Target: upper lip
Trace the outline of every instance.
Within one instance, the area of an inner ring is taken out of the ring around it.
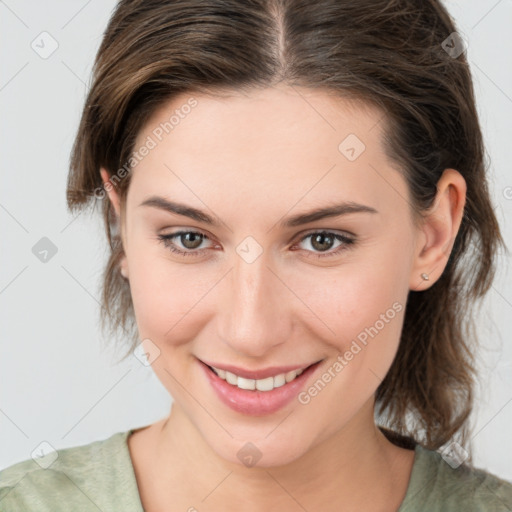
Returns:
[[[319,362],[312,363],[308,363],[304,365],[276,366],[255,370],[246,369],[231,365],[218,363],[209,362],[204,360],[200,360],[205,364],[209,366],[227,371],[243,378],[258,380],[284,373],[294,370],[305,369],[310,366]]]

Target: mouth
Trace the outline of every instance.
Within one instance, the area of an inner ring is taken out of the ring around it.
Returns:
[[[275,412],[293,400],[305,386],[308,380],[312,379],[324,359],[310,365],[285,372],[276,371],[276,369],[268,369],[264,371],[268,376],[260,379],[250,379],[226,370],[215,367],[198,360],[211,386],[221,401],[235,411],[248,415],[259,416]],[[268,375],[271,370],[274,374]],[[262,372],[253,372],[260,375]]]
[[[305,367],[300,367],[296,369],[287,371],[279,372],[273,371],[271,375],[263,378],[250,378],[245,376],[241,376],[239,370],[237,373],[228,371],[224,369],[209,365],[206,366],[220,378],[224,380],[228,383],[241,389],[253,391],[257,390],[267,392],[292,382],[304,372],[319,362],[318,361]],[[261,373],[269,373],[269,370],[260,372]],[[258,372],[254,372],[255,376]]]

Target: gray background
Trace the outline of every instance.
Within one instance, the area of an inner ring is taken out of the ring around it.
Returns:
[[[98,325],[101,272],[107,256],[107,245],[99,215],[68,215],[64,199],[69,155],[89,81],[93,60],[113,6],[113,0],[21,1],[0,1],[0,30],[1,38],[0,113],[2,121],[0,211],[1,244],[0,277],[1,346],[0,371],[0,469],[29,457],[43,440],[57,449],[84,444],[107,437],[116,432],[152,423],[167,414],[172,400],[152,372],[134,357],[123,363],[114,364],[120,353],[104,347]],[[510,164],[512,160],[512,31],[512,0],[450,1],[445,3],[458,24],[459,32],[468,43],[467,53],[473,73],[481,122],[491,160],[490,183],[496,211],[508,244],[512,249],[512,176]],[[473,415],[473,444],[475,464],[512,481],[512,444],[509,437],[512,420],[512,288],[509,275],[509,262],[502,257],[497,278],[483,306],[479,328],[483,347],[478,357],[480,372],[477,406]],[[57,253],[43,264],[31,250],[45,236],[57,247]],[[38,52],[51,50],[52,39],[39,35],[46,30],[59,47],[45,59],[30,46],[39,44]]]

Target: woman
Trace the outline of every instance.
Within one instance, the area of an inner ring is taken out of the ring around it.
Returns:
[[[397,511],[512,510],[512,484],[471,465],[468,421],[473,395],[475,337],[471,309],[492,285],[498,247],[504,244],[488,192],[483,156],[484,152],[469,69],[453,22],[440,2],[388,1],[143,1],[121,0],[109,23],[95,62],[94,77],[73,149],[67,196],[71,211],[101,202],[112,252],[104,276],[104,326],[134,336],[125,357],[133,353],[153,369],[174,400],[169,416],[155,423],[79,447],[67,448],[45,469],[32,459],[0,472],[2,510],[246,510],[251,511],[340,510]]]

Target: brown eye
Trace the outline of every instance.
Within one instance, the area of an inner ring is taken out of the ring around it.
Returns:
[[[302,243],[309,238],[309,243],[312,249],[304,249],[309,253],[313,253],[313,257],[318,257],[316,258],[335,256],[344,251],[354,246],[356,241],[355,238],[333,232],[323,231],[316,231],[303,236],[299,243]],[[334,245],[337,241],[340,245],[334,246]],[[330,250],[334,247],[334,250]]]
[[[163,235],[158,235],[158,239],[172,252],[181,256],[197,256],[204,252],[205,249],[198,249],[204,240],[208,240],[207,236],[199,232],[191,231],[180,231],[175,233]],[[177,244],[175,240],[177,240]]]
[[[193,250],[193,249],[197,249],[200,245],[204,237],[200,234],[195,232],[188,232],[179,235],[179,239],[182,244],[185,248]]]
[[[332,246],[334,244],[335,238],[328,234],[322,233],[317,233],[311,236],[311,244],[316,250],[321,251],[329,250]]]

